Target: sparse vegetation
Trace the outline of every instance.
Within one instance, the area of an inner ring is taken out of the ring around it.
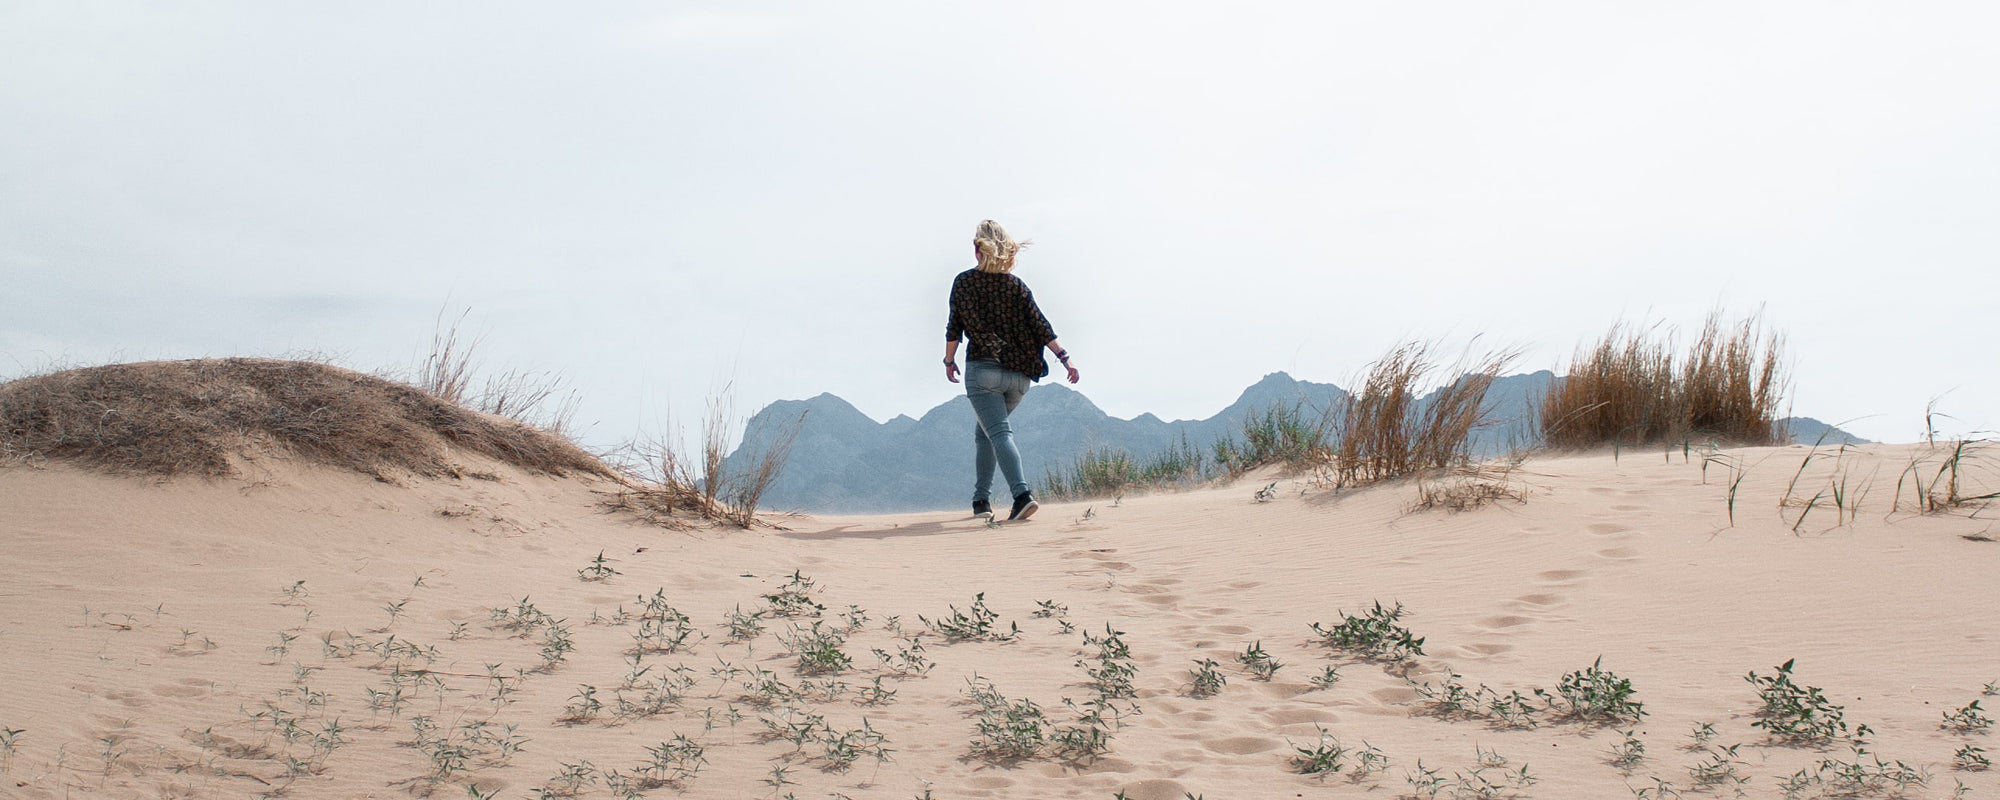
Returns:
[[[1327,647],[1366,659],[1393,662],[1402,662],[1423,654],[1424,638],[1416,636],[1399,622],[1405,611],[1400,601],[1392,607],[1385,607],[1377,600],[1371,609],[1355,616],[1340,611],[1341,623],[1328,627],[1316,622],[1309,625]]]
[[[1633,699],[1637,692],[1631,681],[1601,668],[1601,656],[1590,667],[1565,674],[1559,681],[1553,697],[1538,689],[1536,693],[1546,698],[1551,708],[1559,715],[1579,722],[1604,724],[1635,723],[1646,715],[1642,704]]]
[[[1783,743],[1817,745],[1824,744],[1849,735],[1850,729],[1844,718],[1844,707],[1832,703],[1819,687],[1802,686],[1791,680],[1795,660],[1788,660],[1776,668],[1775,674],[1760,677],[1753,669],[1745,679],[1757,688],[1762,707],[1756,712],[1759,719],[1751,724],[1764,730],[1774,739]]]
[[[1784,388],[1779,369],[1783,361],[1782,337],[1762,332],[1754,316],[1725,331],[1719,310],[1709,315],[1699,334],[1684,354],[1675,355],[1671,331],[1614,326],[1593,348],[1576,354],[1567,376],[1551,385],[1541,405],[1540,427],[1543,440],[1553,448],[1585,448],[1604,444],[1635,445],[1709,438],[1741,444],[1774,444],[1783,436],[1775,423]]]
[[[1098,448],[1080,453],[1069,467],[1050,471],[1043,477],[1043,493],[1052,500],[1069,500],[1117,496],[1133,490],[1160,488],[1185,488],[1200,484],[1217,476],[1221,470],[1183,436],[1179,441],[1164,450],[1142,459],[1134,457],[1122,449]]]
[[[1190,682],[1187,692],[1191,697],[1204,698],[1216,695],[1227,685],[1227,677],[1217,668],[1218,664],[1212,659],[1202,659],[1195,662],[1196,667],[1190,671]]]
[[[394,473],[456,477],[467,473],[448,455],[454,448],[535,472],[614,477],[612,469],[561,437],[514,420],[485,415],[409,386],[323,363],[241,358],[226,358],[109,365],[21,378],[0,385],[0,456],[66,460],[117,473],[219,477],[235,473],[232,460],[247,452],[275,450],[314,462],[394,481]]]
[[[1451,370],[1457,375],[1425,396],[1418,389],[1438,367],[1427,345],[1412,342],[1400,345],[1372,365],[1359,390],[1347,396],[1337,409],[1333,426],[1338,442],[1330,465],[1338,485],[1353,485],[1461,466],[1468,461],[1471,431],[1483,422],[1484,398],[1494,379],[1515,359],[1515,353],[1505,351],[1465,357]]]
[[[1009,640],[1020,633],[1018,623],[1010,623],[1010,627],[1003,633],[996,627],[1000,617],[985,606],[983,592],[977,594],[967,611],[962,612],[954,605],[949,607],[951,612],[935,621],[919,615],[920,621],[950,642],[977,640]]]

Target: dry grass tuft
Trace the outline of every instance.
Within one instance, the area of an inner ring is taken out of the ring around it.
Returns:
[[[1709,314],[1697,339],[1684,355],[1676,359],[1669,334],[1655,337],[1657,330],[1635,331],[1618,324],[1589,351],[1579,352],[1567,376],[1551,386],[1544,398],[1540,418],[1542,437],[1551,448],[1584,448],[1608,443],[1629,445],[1685,441],[1698,437],[1751,445],[1777,444],[1784,434],[1775,421],[1784,390],[1780,374],[1782,337],[1761,332],[1755,315],[1726,331],[1719,311]]]
[[[1512,351],[1503,351],[1468,357],[1454,367],[1459,376],[1424,397],[1418,391],[1437,365],[1427,346],[1419,342],[1399,345],[1372,366],[1360,390],[1348,396],[1337,412],[1338,444],[1333,454],[1332,467],[1337,484],[1348,485],[1383,480],[1463,465],[1469,460],[1470,432],[1481,423],[1484,398],[1495,377],[1516,358]]]
[[[393,470],[428,476],[460,474],[448,457],[451,449],[480,454],[536,473],[616,476],[596,458],[561,437],[510,419],[477,413],[410,386],[321,363],[264,359],[228,358],[122,364],[63,371],[0,383],[0,453],[10,457],[66,460],[121,474],[222,476],[232,474],[232,458],[251,453],[284,452],[310,461],[388,479]]]
[[[1417,482],[1418,497],[1410,511],[1441,509],[1452,512],[1470,511],[1486,505],[1507,501],[1517,504],[1526,503],[1527,487],[1513,480],[1513,464],[1484,464],[1457,467],[1433,477],[1425,477]]]
[[[684,530],[697,524],[721,519],[748,530],[759,522],[755,514],[765,492],[779,477],[806,418],[804,413],[778,430],[772,440],[763,444],[744,471],[731,475],[725,468],[730,400],[727,387],[710,398],[697,454],[692,457],[676,445],[677,432],[650,441],[633,443],[622,450],[619,458],[625,477],[624,485],[604,497],[608,510],[633,514],[649,524]]]

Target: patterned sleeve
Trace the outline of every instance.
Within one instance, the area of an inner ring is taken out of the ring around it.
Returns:
[[[954,279],[948,302],[948,316],[945,332],[945,338],[947,342],[958,342],[963,338],[965,330],[964,323],[960,316],[959,310],[964,289],[963,276]]]
[[[1037,351],[1050,341],[1055,340],[1057,336],[1051,325],[1039,308],[1033,297],[1032,293],[1023,282],[1022,289],[1026,301],[1027,317],[1027,323],[1032,333],[1038,337],[1034,343]]]

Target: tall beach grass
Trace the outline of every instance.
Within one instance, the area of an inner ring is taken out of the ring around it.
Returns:
[[[1694,341],[1683,351],[1676,351],[1671,330],[1656,326],[1640,329],[1617,324],[1593,346],[1578,352],[1567,376],[1553,383],[1543,398],[1539,416],[1540,435],[1547,446],[1560,449],[1689,441],[1698,438],[1738,444],[1773,444],[1785,437],[1777,418],[1784,396],[1782,336],[1763,330],[1756,315],[1726,326],[1719,311],[1710,313]]]

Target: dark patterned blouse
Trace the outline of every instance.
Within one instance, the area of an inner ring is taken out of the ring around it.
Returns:
[[[1050,372],[1041,352],[1048,342],[1057,338],[1053,328],[1039,309],[1025,283],[1011,274],[982,272],[974,268],[961,273],[954,280],[950,296],[948,320],[945,333],[947,341],[968,340],[967,360],[990,360],[1037,381]]]

